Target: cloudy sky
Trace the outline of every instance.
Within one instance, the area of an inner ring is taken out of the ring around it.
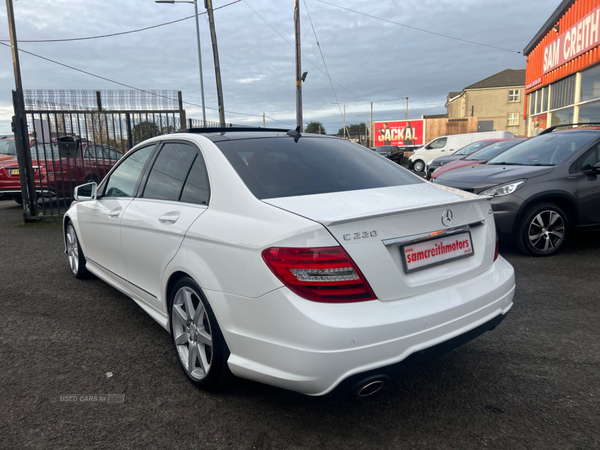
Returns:
[[[409,97],[409,118],[420,118],[421,114],[445,113],[446,95],[503,70],[525,68],[525,58],[520,53],[557,7],[561,0],[382,0],[375,2],[352,0],[300,0],[302,40],[302,70],[309,72],[303,87],[304,122],[321,121],[329,133],[337,131],[343,124],[339,108],[334,102],[345,103],[347,124],[364,122],[374,101],[374,120],[404,119],[405,97]],[[267,127],[295,127],[295,74],[293,0],[242,0],[215,11],[215,16],[227,123],[262,126],[262,113],[267,114]],[[188,117],[201,119],[200,96],[195,26],[193,18],[141,32],[99,39],[46,43],[19,42],[20,49],[140,89],[170,89],[182,91]],[[157,4],[152,0],[13,0],[19,41],[78,38],[116,33],[152,26],[193,15],[193,4]],[[125,89],[120,86],[26,54],[20,54],[23,89]],[[218,121],[217,103],[212,50],[207,17],[203,14],[200,19],[207,120]],[[13,113],[10,91],[15,87],[10,48],[0,44],[0,135],[10,133],[10,118]],[[0,8],[0,43],[6,44],[9,37],[6,8]],[[215,9],[235,0],[213,0]],[[333,83],[326,76],[325,61]],[[199,0],[199,10],[204,12],[203,1]]]

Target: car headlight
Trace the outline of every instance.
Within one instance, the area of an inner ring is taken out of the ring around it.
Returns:
[[[444,162],[440,162],[439,165],[442,166],[445,164],[446,164],[445,160]]]
[[[524,185],[526,180],[519,180],[513,182],[493,187],[486,190],[480,193],[480,195],[487,195],[495,197],[503,196],[508,195],[513,193]]]
[[[415,151],[413,150],[410,155],[411,156],[413,156],[415,153]]]

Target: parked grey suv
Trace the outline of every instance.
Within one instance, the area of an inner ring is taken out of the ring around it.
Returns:
[[[501,239],[514,240],[521,251],[535,255],[551,255],[560,248],[572,228],[590,228],[600,226],[600,129],[590,128],[578,128],[564,129],[560,126],[546,129],[539,135],[521,143],[492,159],[486,165],[472,166],[447,172],[436,178],[436,183],[479,194],[493,196],[492,205],[497,230]]]

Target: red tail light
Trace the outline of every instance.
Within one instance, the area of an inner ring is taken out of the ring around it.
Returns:
[[[498,258],[499,254],[499,247],[498,236],[496,232],[496,238],[495,249],[494,260],[495,262]]]
[[[342,303],[366,301],[376,299],[374,293],[358,268],[342,247],[324,247],[322,248],[269,248],[262,252],[263,259],[272,272],[291,290],[302,297],[313,301],[331,303]]]

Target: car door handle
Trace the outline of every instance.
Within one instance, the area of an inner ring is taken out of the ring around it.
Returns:
[[[174,224],[179,218],[181,213],[177,212],[169,212],[160,217],[158,220],[162,223]]]
[[[119,207],[112,210],[108,213],[109,218],[115,218],[119,217],[120,213],[122,212],[122,208],[120,207]]]

